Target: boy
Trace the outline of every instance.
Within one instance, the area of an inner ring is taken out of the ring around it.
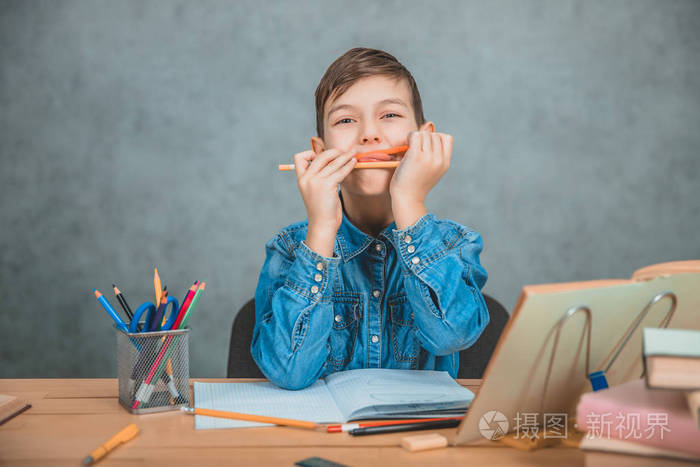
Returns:
[[[453,137],[434,132],[434,124],[424,120],[421,101],[413,76],[392,55],[379,50],[356,48],[345,53],[328,68],[316,91],[317,135],[310,140],[312,149],[293,156],[298,183],[309,220],[286,227],[265,245],[267,253],[255,295],[256,320],[251,347],[252,356],[267,379],[286,389],[300,389],[333,372],[358,368],[392,368],[444,370],[457,377],[458,351],[473,345],[490,319],[480,290],[488,278],[478,259],[483,245],[479,234],[463,226],[427,214],[424,201],[429,191],[449,168]],[[409,144],[406,154],[390,156],[379,153],[363,158],[360,162],[378,160],[401,160],[398,169],[355,169],[355,154]]]

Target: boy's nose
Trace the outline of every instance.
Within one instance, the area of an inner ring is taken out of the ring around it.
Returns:
[[[362,144],[377,143],[381,143],[382,139],[375,125],[369,125],[365,124],[362,129],[361,140]]]

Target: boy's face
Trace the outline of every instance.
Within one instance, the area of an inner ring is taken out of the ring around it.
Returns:
[[[409,132],[418,130],[413,108],[410,89],[406,81],[384,76],[373,76],[358,80],[345,93],[333,100],[329,99],[324,108],[324,140],[317,137],[312,138],[312,146],[315,152],[319,153],[327,149],[338,149],[344,151],[354,149],[359,153],[408,144]],[[350,193],[361,195],[375,195],[387,192],[395,169],[354,169],[341,184],[344,190]],[[401,160],[403,153],[389,156],[393,160]],[[432,122],[427,122],[421,129],[432,128]]]

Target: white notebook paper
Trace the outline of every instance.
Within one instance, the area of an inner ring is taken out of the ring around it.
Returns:
[[[474,396],[472,392],[458,384],[447,372],[426,370],[356,369],[332,374],[304,389],[296,391],[282,389],[269,382],[251,383],[194,383],[195,407],[325,423],[340,423],[352,420],[388,418],[424,418],[458,416],[463,415]],[[267,426],[267,424],[196,415],[195,420],[195,429],[202,429]]]

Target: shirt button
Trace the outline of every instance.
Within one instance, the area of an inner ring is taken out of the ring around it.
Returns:
[[[375,246],[375,250],[378,252],[380,252],[382,249],[382,245],[380,244],[376,244]]]
[[[372,294],[375,298],[379,298],[381,294],[382,293],[378,290],[374,290],[372,293]]]
[[[341,315],[338,314],[334,316],[336,317],[334,318],[336,322],[340,323],[342,320],[342,319]]]
[[[318,293],[319,289],[319,287],[315,285],[314,284],[311,288],[311,292],[314,294]]]
[[[317,282],[321,282],[323,278],[322,274],[318,273],[316,275],[315,273],[314,280]]]
[[[377,335],[373,335],[371,338],[371,342],[373,343],[377,343],[379,340],[378,336]]]
[[[413,238],[409,235],[406,235],[404,238],[404,242],[407,243],[411,243],[412,239]]]
[[[324,266],[322,262],[318,262],[316,265],[316,268],[318,271],[322,271]]]
[[[410,318],[413,319],[414,319],[414,312],[411,312],[410,314]]]
[[[413,253],[415,250],[415,246],[413,245],[409,245],[407,248],[408,253]]]
[[[416,265],[420,262],[420,258],[416,257],[413,257],[411,260],[411,262],[415,265]]]

